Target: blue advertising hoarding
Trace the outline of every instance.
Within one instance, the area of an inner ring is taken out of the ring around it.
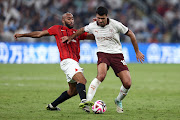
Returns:
[[[12,43],[0,42],[0,63],[4,63],[4,64],[8,63],[12,64],[15,63],[19,64],[26,63],[35,63],[37,64],[42,63],[46,64],[47,63],[59,63],[60,61],[58,49],[55,43]],[[180,44],[154,44],[156,43],[150,44],[141,44],[143,43],[139,44],[138,43],[140,51],[145,55],[145,63],[180,63]],[[97,48],[96,43],[88,42],[81,42],[80,46],[81,48],[80,57],[81,55],[80,63],[97,63],[97,55],[96,57]],[[128,43],[122,43],[123,51],[124,56],[127,63],[137,63],[137,62],[134,50],[132,44]]]

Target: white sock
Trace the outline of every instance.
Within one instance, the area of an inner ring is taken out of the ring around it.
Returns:
[[[124,99],[124,98],[127,94],[129,90],[130,89],[127,89],[122,85],[120,89],[120,92],[118,96],[117,95],[117,100],[120,101]]]
[[[49,106],[50,108],[54,108],[50,102]]]
[[[101,82],[96,78],[94,78],[89,87],[87,95],[87,101],[91,101],[93,98],[95,94],[97,89]]]

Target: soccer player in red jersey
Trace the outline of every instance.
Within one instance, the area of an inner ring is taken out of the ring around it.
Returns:
[[[65,36],[69,36],[73,34],[78,30],[74,29],[73,30],[74,22],[74,18],[72,14],[70,13],[65,13],[62,17],[62,21],[63,25],[55,25],[51,27],[47,30],[41,31],[35,31],[30,33],[20,34],[15,34],[14,37],[17,41],[17,38],[23,37],[27,37],[38,38],[45,36],[50,36],[54,35],[55,36],[57,45],[59,50],[61,62],[60,64],[61,68],[64,72],[66,74],[68,85],[69,83],[69,90],[65,91],[53,102],[47,105],[49,106],[45,107],[47,108],[47,110],[59,110],[61,109],[56,106],[59,104],[76,95],[79,94],[81,101],[79,105],[80,108],[87,112],[90,112],[88,105],[90,106],[94,104],[90,101],[86,101],[86,94],[85,85],[87,81],[86,80],[83,74],[83,67],[82,69],[79,65],[80,54],[79,56],[80,50],[80,40],[89,39],[94,39],[94,37],[92,34],[86,33],[83,34],[77,37],[70,42],[70,44],[64,43],[62,41],[61,37]]]

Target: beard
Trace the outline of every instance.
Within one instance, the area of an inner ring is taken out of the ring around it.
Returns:
[[[70,24],[65,23],[66,26],[70,29],[74,28],[73,27],[73,26],[68,25]]]
[[[101,24],[101,26],[98,21],[96,21],[98,26],[103,27],[104,27],[106,26]]]

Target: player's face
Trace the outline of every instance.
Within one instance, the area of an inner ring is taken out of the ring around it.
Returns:
[[[74,18],[72,14],[67,14],[63,21],[64,23],[63,24],[69,28],[70,28],[70,29],[74,27]]]
[[[104,27],[107,23],[107,15],[99,16],[101,15],[97,14],[96,15],[97,22],[99,26]]]

